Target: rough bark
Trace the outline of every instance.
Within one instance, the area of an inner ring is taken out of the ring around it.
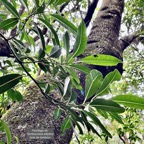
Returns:
[[[32,85],[28,86],[28,87],[25,94],[25,100],[20,104],[15,104],[13,108],[5,115],[4,114],[3,119],[7,122],[10,127],[12,134],[18,136],[20,140],[20,143],[25,144],[34,144],[32,143],[47,144],[53,143],[60,144],[67,144],[70,142],[72,135],[72,130],[70,129],[64,136],[60,136],[60,126],[65,116],[64,114],[62,115],[60,120],[58,121],[54,120],[53,117],[53,111],[55,107],[55,106],[50,103],[50,102],[46,100],[46,98],[41,95],[38,90],[37,87],[32,84]],[[107,54],[115,56],[121,59],[122,59],[122,51],[121,44],[119,38],[119,33],[121,21],[121,15],[123,11],[124,4],[124,0],[103,0],[103,4],[95,21],[93,22],[93,26],[90,34],[88,38],[88,42],[87,49],[84,55],[97,54]],[[30,141],[26,139],[26,128],[45,127],[43,128],[53,127],[54,125],[55,130],[54,135],[55,133],[55,140],[49,141],[43,141],[45,140],[37,141]],[[116,68],[122,73],[123,69],[122,68],[122,64],[117,65],[119,66],[113,67],[108,67],[88,66],[92,69],[96,69],[100,70],[103,74],[104,76],[109,72],[115,69]],[[81,81],[84,81],[83,76],[80,76]],[[55,92],[53,96],[58,97],[57,93]]]
[[[29,85],[25,91],[24,96],[24,101],[21,103],[15,103],[12,107],[7,113],[3,115],[2,119],[7,123],[11,131],[12,137],[13,135],[12,144],[16,143],[14,136],[17,136],[19,139],[19,143],[22,144],[69,144],[72,137],[73,131],[72,129],[68,130],[65,135],[62,136],[60,129],[62,123],[66,116],[65,112],[61,115],[60,119],[56,120],[54,118],[53,114],[56,107],[55,105],[54,105],[50,102],[42,95],[37,86],[33,83]],[[30,129],[35,129],[37,128],[41,129],[42,128],[49,130],[51,128],[55,129],[54,130],[54,139],[49,140],[45,139],[37,140],[32,140],[28,139],[27,134],[27,130]],[[41,82],[47,81],[47,77],[43,75],[37,79]],[[54,91],[56,92],[52,93],[55,98],[57,99],[59,98],[58,91]],[[5,136],[6,135],[0,135],[0,140],[4,140],[6,143]]]
[[[124,0],[104,0],[101,8],[99,12],[97,17],[93,23],[93,24],[90,35],[89,34],[88,41],[87,50],[86,50],[84,55],[87,55],[106,54],[114,56],[122,60],[122,51],[121,44],[119,40],[119,33],[121,22],[121,18],[124,6]],[[90,66],[90,68],[96,68],[100,70],[103,74],[104,76],[109,72],[115,69],[116,68],[122,73],[123,72],[122,65],[123,64],[119,64],[117,67],[100,67]]]

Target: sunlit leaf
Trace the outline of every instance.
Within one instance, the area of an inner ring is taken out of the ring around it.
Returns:
[[[121,63],[123,62],[119,59],[115,57],[110,55],[99,54],[97,55],[93,55],[82,58],[79,62],[80,62],[93,65],[106,66],[115,66],[119,63]]]
[[[85,92],[86,97],[85,95],[85,100],[89,98],[94,95],[100,86],[102,82],[102,75],[99,71],[95,70],[91,70],[90,74],[86,76]]]
[[[139,109],[144,109],[144,98],[139,97],[135,95],[128,94],[126,95],[118,95],[112,98],[112,100],[118,103],[128,107]]]
[[[78,56],[83,53],[85,49],[87,44],[87,40],[86,27],[84,22],[82,20],[82,22],[78,28],[78,31],[75,44],[74,47],[74,49],[72,57],[74,57]]]
[[[110,112],[109,111],[110,116],[118,122],[122,124],[124,124],[121,117],[116,113]]]
[[[113,112],[122,113],[126,110],[125,109],[115,102],[111,100],[100,99],[96,99],[89,104],[97,109],[101,109],[101,110]]]
[[[60,24],[75,34],[77,33],[77,29],[76,26],[75,26],[69,21],[63,17],[57,14],[52,14],[51,16],[55,18]]]
[[[19,15],[17,11],[13,5],[9,2],[6,0],[1,0],[2,2],[5,6],[11,13],[12,14],[16,17],[19,18]]]
[[[66,67],[67,70],[70,75],[71,76],[76,80],[79,85],[80,82],[79,78],[75,71],[68,67]]]
[[[109,89],[109,85],[114,81],[119,81],[121,77],[121,75],[118,70],[114,70],[113,72],[108,73],[105,77],[101,86],[97,92],[97,94],[95,95],[99,96],[103,94],[107,89],[108,87]]]
[[[19,19],[17,18],[9,18],[11,19],[7,19],[1,22],[0,23],[0,29],[6,30],[10,29],[10,28],[15,26],[19,21]]]

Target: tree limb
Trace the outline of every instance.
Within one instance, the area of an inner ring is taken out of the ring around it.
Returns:
[[[84,21],[86,25],[87,28],[92,18],[93,12],[94,14],[95,9],[97,6],[97,4],[99,0],[93,0],[93,1],[88,7],[87,13],[84,19]]]
[[[137,44],[144,39],[142,38],[144,37],[142,37],[140,32],[144,30],[144,25],[142,25],[140,29],[140,30],[137,31],[129,35],[125,36],[121,38],[120,37],[121,48],[123,52],[128,46],[131,46],[129,45],[133,43]]]

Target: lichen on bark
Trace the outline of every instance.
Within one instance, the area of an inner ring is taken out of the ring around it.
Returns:
[[[43,96],[37,87],[34,83],[31,83],[26,89],[24,95],[24,99],[22,103],[15,103],[12,107],[7,113],[3,115],[2,119],[7,123],[11,131],[12,137],[12,144],[16,143],[14,136],[18,136],[20,144],[69,144],[70,141],[72,136],[73,130],[71,129],[68,130],[65,135],[62,135],[60,129],[62,123],[66,116],[67,115],[63,112],[58,120],[54,119],[54,111],[56,107],[56,106]],[[48,140],[40,139],[42,140],[33,140],[27,139],[27,130],[30,129],[36,129],[39,128],[43,128],[48,130],[49,128],[53,128],[54,130],[54,139]],[[57,91],[55,89],[55,91],[51,93],[56,99],[59,99],[59,95]],[[47,78],[43,75],[38,78],[39,81],[44,80]],[[6,143],[5,136],[3,134],[3,138],[1,135],[1,140],[4,140]]]

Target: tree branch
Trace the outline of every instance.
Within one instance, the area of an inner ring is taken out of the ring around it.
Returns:
[[[84,19],[84,21],[86,25],[87,28],[91,20],[96,7],[97,7],[97,4],[99,0],[93,0],[93,1],[88,7],[87,13]]]
[[[143,41],[143,37],[142,37],[140,32],[144,30],[144,25],[142,25],[140,29],[140,30],[137,31],[129,35],[125,36],[121,38],[120,37],[121,48],[123,52],[127,47],[133,43],[138,44],[142,39]]]

